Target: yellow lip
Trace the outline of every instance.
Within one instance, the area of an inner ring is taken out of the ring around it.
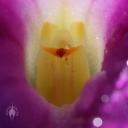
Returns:
[[[73,38],[78,36],[80,38],[85,38],[82,36],[86,33],[85,32],[82,27],[82,23],[78,22],[79,23],[74,23],[71,27],[73,32],[71,32],[65,29],[66,30],[59,30],[59,26],[57,29],[57,26],[49,23],[44,23],[42,30],[42,36],[41,34],[43,41],[45,41],[49,43],[50,44],[45,44],[43,45],[44,42],[42,42],[40,49],[40,53],[38,57],[36,69],[36,88],[39,92],[42,95],[51,103],[55,104],[55,105],[59,106],[67,104],[71,104],[78,96],[80,93],[85,82],[89,79],[90,75],[88,60],[86,57],[86,50],[84,46],[83,46],[78,42],[74,43]]]

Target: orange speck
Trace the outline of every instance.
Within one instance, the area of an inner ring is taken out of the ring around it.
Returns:
[[[45,49],[45,51],[54,55],[61,58],[64,57],[65,57],[76,51],[76,50],[80,48],[78,47],[73,47],[71,48],[43,48],[44,51]]]

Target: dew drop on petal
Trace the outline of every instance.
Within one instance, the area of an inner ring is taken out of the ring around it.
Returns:
[[[109,102],[109,96],[104,94],[104,95],[101,96],[101,100],[104,104],[105,103]]]
[[[100,37],[96,36],[96,39],[99,40],[99,38]]]
[[[126,62],[126,66],[128,66],[128,59]]]
[[[96,128],[100,128],[102,126],[103,122],[101,118],[100,117],[96,117],[95,119],[94,117],[92,124],[93,122],[93,124]]]

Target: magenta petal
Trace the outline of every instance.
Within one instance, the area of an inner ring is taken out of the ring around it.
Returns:
[[[128,126],[128,114],[127,116],[128,110],[128,71],[127,67],[128,53],[128,8],[128,1],[126,0],[121,0],[118,6],[114,12],[108,25],[107,33],[106,38],[106,44],[105,55],[104,59],[103,66],[104,73],[101,73],[100,75],[88,82],[82,94],[76,104],[75,104],[70,112],[71,114],[69,118],[70,121],[67,121],[67,128],[80,128],[78,127],[87,128],[96,128],[94,127],[103,128],[127,128]]]
[[[119,3],[118,7],[113,14],[109,23],[108,22],[108,27],[106,35],[106,43],[107,41],[105,53],[103,66],[103,70],[107,71],[108,75],[113,76],[117,76],[120,71],[126,66],[126,62],[128,59],[128,26],[128,5],[127,7],[128,2],[127,0],[123,0]]]
[[[0,3],[0,57],[0,128],[54,128],[53,115],[54,109],[41,97],[35,92],[27,82],[25,77],[24,64],[24,49],[25,43],[26,29],[24,21],[21,17],[21,16],[15,8],[15,7],[19,6],[16,0],[12,1],[6,0],[1,0]],[[12,105],[17,108],[17,112],[16,110],[14,114],[14,120],[12,120],[13,118],[10,118],[9,113],[9,109]],[[19,1],[21,5],[23,0]]]
[[[126,69],[122,71],[117,81],[112,81],[107,77],[105,73],[102,74],[95,78],[87,84],[87,86],[84,90],[80,98],[72,108],[71,106],[71,110],[68,110],[65,117],[66,118],[68,119],[65,124],[66,128],[80,128],[78,127],[87,128],[93,128],[97,127],[102,128],[127,128],[128,126],[128,114],[127,116],[128,110],[128,86],[127,88],[128,80],[128,71],[127,67]]]

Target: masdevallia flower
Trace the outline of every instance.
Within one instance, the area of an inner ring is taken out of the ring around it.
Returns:
[[[128,128],[128,101],[128,85],[128,40],[128,1],[126,0],[74,0],[25,0],[1,0],[0,3],[0,128]]]

